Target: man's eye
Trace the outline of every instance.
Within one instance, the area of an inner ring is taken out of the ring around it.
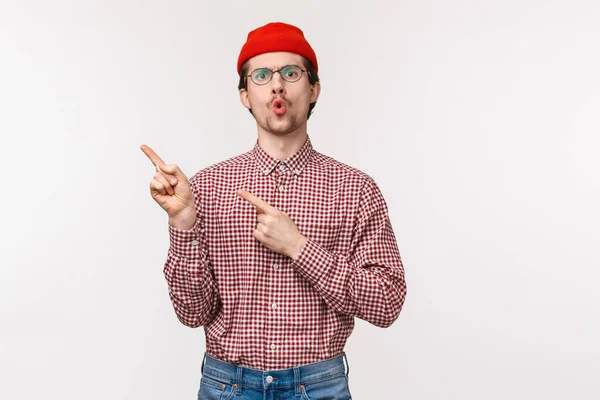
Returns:
[[[268,79],[269,74],[268,73],[267,71],[256,71],[254,75],[255,80],[262,81]]]
[[[293,67],[286,67],[288,68],[284,68],[283,73],[286,77],[292,78],[297,76],[298,74],[295,68]]]

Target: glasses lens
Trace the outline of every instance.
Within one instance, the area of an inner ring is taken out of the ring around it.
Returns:
[[[291,66],[287,66],[281,69],[281,75],[285,80],[289,82],[293,82],[297,81],[301,78],[302,72],[302,71],[299,66],[292,65]]]
[[[271,71],[265,68],[261,68],[252,72],[251,77],[255,84],[259,85],[264,84],[270,81],[271,77]]]

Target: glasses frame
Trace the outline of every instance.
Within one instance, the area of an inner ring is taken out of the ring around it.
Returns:
[[[307,72],[307,70],[303,69],[299,66],[294,64],[289,64],[291,65],[286,65],[276,70],[272,70],[268,68],[264,67],[257,68],[250,73],[247,77],[250,77],[252,82],[256,85],[263,86],[271,82],[275,73],[279,72],[283,80],[290,83],[294,83],[299,81],[302,77],[304,72]],[[296,81],[290,81],[283,76],[280,71],[289,67],[296,67],[301,71],[300,76]],[[263,83],[259,83],[255,82],[252,76],[257,70],[265,70],[270,71],[271,75],[268,81]]]

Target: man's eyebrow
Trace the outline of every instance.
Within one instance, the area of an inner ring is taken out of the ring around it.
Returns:
[[[288,66],[297,65],[296,63],[292,62],[288,63],[281,63],[279,68],[276,68],[268,66],[263,66],[255,68],[254,70],[259,69],[268,69],[272,71],[283,68]]]

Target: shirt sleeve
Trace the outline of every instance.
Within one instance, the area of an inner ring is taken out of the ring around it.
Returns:
[[[181,230],[169,225],[170,245],[163,271],[168,285],[169,293],[175,312],[180,322],[189,327],[198,327],[209,323],[215,316],[221,304],[215,279],[208,255],[206,239],[201,213],[197,213],[196,223],[191,230]]]
[[[293,263],[300,274],[312,284],[315,289],[329,306],[336,311],[363,319],[376,326],[385,328],[390,326],[398,317],[403,306],[407,291],[403,266],[393,230],[389,218],[387,205],[377,184],[372,179],[366,181],[361,191],[361,196],[348,254],[331,253],[309,237],[298,257]]]

